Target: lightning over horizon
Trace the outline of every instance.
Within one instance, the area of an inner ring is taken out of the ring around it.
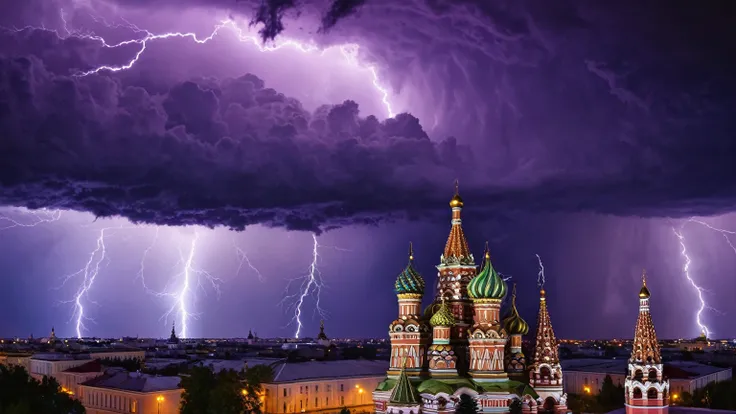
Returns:
[[[319,52],[320,56],[330,49],[337,48],[347,63],[355,67],[369,72],[372,86],[379,96],[389,118],[393,118],[396,114],[391,103],[388,89],[382,86],[376,66],[362,65],[358,56],[360,45],[352,43],[331,46],[322,49],[313,43],[307,43],[291,39],[275,40],[273,45],[267,45],[260,41],[258,37],[249,33],[241,27],[232,19],[226,19],[219,22],[208,35],[200,38],[195,32],[174,32],[154,33],[122,19],[125,24],[112,24],[101,18],[89,15],[97,22],[110,28],[123,28],[143,37],[125,40],[115,43],[108,43],[106,39],[91,32],[81,32],[69,28],[64,11],[60,10],[61,18],[66,36],[98,42],[103,48],[112,49],[135,44],[140,46],[127,63],[120,65],[101,65],[85,71],[78,72],[75,76],[83,77],[105,71],[116,72],[130,69],[136,64],[147,49],[149,42],[174,38],[187,38],[198,44],[205,44],[212,40],[224,29],[230,29],[240,42],[253,44],[260,52],[272,52],[284,49],[288,49],[307,54]],[[64,39],[58,32],[44,28],[28,26],[21,29],[14,29],[18,31],[28,28],[48,30],[54,32],[59,38]]]
[[[5,214],[0,214],[0,230],[5,230],[18,227],[34,227],[46,223],[54,222],[60,220],[61,216],[61,210],[55,210],[45,209],[33,210],[23,207],[18,208],[13,208],[9,209],[13,214],[17,213],[21,216],[27,217],[30,216],[31,220],[27,222],[19,219],[17,219]]]
[[[315,299],[315,312],[319,313],[322,318],[326,318],[326,313],[320,306],[321,289],[325,286],[318,265],[320,257],[319,252],[320,247],[316,234],[312,233],[313,242],[312,255],[312,260],[305,276],[289,280],[285,290],[285,295],[281,302],[281,305],[294,298],[294,303],[289,307],[293,309],[294,315],[291,319],[290,323],[295,322],[297,327],[294,337],[299,340],[303,326],[302,317],[302,310],[305,300],[308,296],[313,295]],[[291,283],[298,280],[302,280],[300,287],[296,294],[288,294]]]
[[[723,237],[730,248],[736,253],[736,248],[729,236],[736,235],[734,231],[716,227],[698,218],[691,217],[681,225],[678,231],[673,224],[672,229],[678,239],[681,249],[681,254],[685,262],[683,268],[683,272],[687,280],[696,292],[700,304],[695,317],[696,323],[700,330],[709,337],[713,333],[703,320],[703,312],[707,310],[718,313],[722,312],[706,303],[703,293],[708,291],[695,281],[690,273],[690,267],[692,260],[686,246],[686,239],[684,235],[684,227],[689,223],[695,223],[718,233]]]

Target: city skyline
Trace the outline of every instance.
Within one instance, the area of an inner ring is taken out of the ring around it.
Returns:
[[[484,2],[438,6],[433,2],[413,0],[406,9],[389,3],[386,14],[367,2],[305,1],[299,10],[269,10],[272,2],[205,0],[168,1],[111,0],[34,2],[0,7],[0,194],[0,336],[44,335],[53,325],[61,337],[166,337],[174,320],[184,337],[244,337],[250,328],[267,337],[315,336],[322,318],[331,337],[385,337],[396,307],[392,283],[406,264],[409,244],[413,243],[416,267],[432,293],[450,221],[448,202],[457,184],[465,202],[464,227],[472,253],[479,258],[487,241],[494,266],[518,288],[517,307],[527,322],[535,321],[540,259],[544,264],[549,311],[558,323],[557,336],[579,338],[633,337],[639,276],[646,267],[655,301],[651,308],[662,338],[697,337],[704,328],[712,338],[736,337],[735,313],[736,267],[732,115],[734,69],[724,42],[735,28],[715,7],[686,7],[663,14],[657,5],[642,5],[633,18],[627,6],[574,1],[557,10],[519,4],[499,11]],[[284,27],[265,16],[283,16]]]

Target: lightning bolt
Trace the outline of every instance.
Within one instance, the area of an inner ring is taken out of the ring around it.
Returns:
[[[190,311],[189,305],[196,301],[196,294],[197,287],[204,290],[203,279],[209,282],[219,297],[222,280],[214,276],[209,272],[203,269],[197,267],[195,259],[199,237],[199,233],[195,232],[190,242],[188,251],[185,253],[179,248],[180,263],[183,267],[182,271],[174,277],[181,280],[179,288],[172,292],[153,292],[156,296],[173,298],[173,304],[169,309],[162,317],[166,326],[168,323],[168,319],[172,314],[176,314],[180,321],[181,330],[180,335],[183,338],[188,338],[189,332],[188,323],[191,318],[195,318],[199,315]]]
[[[201,38],[192,32],[175,32],[155,33],[140,28],[124,19],[124,24],[110,24],[105,19],[92,17],[99,23],[111,28],[127,28],[140,37],[126,40],[115,43],[108,43],[103,37],[96,35],[92,32],[83,32],[69,29],[64,12],[61,10],[62,19],[67,37],[73,37],[97,42],[104,48],[117,48],[132,45],[138,45],[138,48],[129,61],[121,65],[102,65],[86,71],[79,72],[75,76],[82,77],[101,72],[117,72],[130,69],[136,64],[147,49],[148,43],[173,38],[187,38],[198,44],[206,44],[217,36],[223,29],[227,29],[234,33],[240,42],[251,43],[261,52],[271,52],[287,48],[303,53],[319,53],[323,55],[332,48],[338,48],[345,61],[352,66],[365,70],[370,74],[370,80],[373,87],[379,95],[389,117],[391,118],[395,116],[388,89],[382,85],[377,68],[373,66],[363,66],[359,60],[360,45],[353,43],[338,45],[322,49],[313,43],[306,43],[286,38],[275,41],[272,45],[266,45],[257,37],[247,32],[234,21],[230,19],[223,20],[217,24],[209,35]],[[63,39],[57,32],[53,31],[58,36]]]
[[[544,267],[543,263],[539,254],[535,254],[535,255],[538,260],[539,271],[538,274],[538,280],[537,284],[539,289],[543,289],[544,285],[546,281],[545,278]]]
[[[690,273],[690,265],[692,261],[686,247],[686,241],[683,230],[685,225],[689,223],[695,223],[719,233],[736,255],[736,247],[731,240],[730,236],[736,235],[734,231],[716,227],[702,220],[691,217],[678,230],[672,225],[672,229],[679,241],[681,248],[681,254],[684,259],[683,273],[685,274],[686,278],[697,294],[700,305],[696,314],[696,323],[702,332],[708,337],[713,333],[703,321],[703,311],[708,310],[720,313],[718,310],[708,305],[703,294],[707,290],[697,284]]]
[[[0,230],[4,230],[12,228],[21,227],[25,228],[39,226],[37,225],[58,221],[61,217],[61,210],[55,210],[43,209],[33,210],[25,208],[12,208],[8,211],[31,219],[29,220],[20,220],[4,214],[0,214]]]
[[[239,259],[239,264],[236,271],[236,276],[240,274],[243,266],[245,264],[256,274],[260,282],[264,282],[263,276],[259,270],[252,264],[247,255],[243,250],[243,249],[236,245],[234,245],[237,255]]]
[[[90,303],[97,304],[89,299],[89,293],[96,279],[100,272],[102,263],[106,258],[107,252],[105,242],[106,232],[115,229],[120,229],[122,226],[115,228],[105,228],[101,229],[96,240],[95,248],[92,250],[84,267],[77,271],[66,276],[62,283],[62,287],[69,279],[82,275],[82,282],[71,300],[62,302],[63,303],[73,303],[74,309],[70,321],[75,319],[75,330],[78,339],[81,339],[84,331],[88,331],[84,321],[89,321],[94,322],[94,320],[85,314],[85,308],[83,304],[83,298],[90,300]]]
[[[147,286],[146,281],[144,276],[145,266],[145,262],[150,250],[154,247],[158,240],[160,231],[160,229],[157,225],[155,228],[155,234],[153,239],[151,243],[144,251],[142,255],[137,276],[141,281],[142,285],[144,289],[147,293],[156,295],[156,292],[155,292]]]
[[[282,304],[291,299],[296,299],[293,305],[294,315],[291,321],[297,324],[297,328],[295,334],[295,338],[299,339],[303,326],[302,319],[303,307],[305,299],[312,294],[315,298],[315,311],[319,313],[322,318],[326,318],[326,312],[321,308],[320,303],[321,289],[325,286],[318,265],[320,259],[319,250],[321,247],[318,242],[317,236],[314,232],[312,235],[313,241],[312,260],[308,268],[307,274],[303,277],[290,280],[286,288],[286,292],[288,293],[291,283],[298,280],[302,280],[298,293],[290,295],[287,294],[281,302]]]

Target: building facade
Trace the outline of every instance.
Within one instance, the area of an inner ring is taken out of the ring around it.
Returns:
[[[273,366],[275,374],[273,381],[264,384],[263,405],[264,413],[270,414],[314,412],[325,413],[339,413],[342,408],[347,408],[353,413],[373,413],[373,403],[370,393],[385,377],[386,361],[346,360],[335,361],[314,361],[299,363],[282,362]]]
[[[651,295],[646,283],[646,271],[642,275],[642,286],[639,293],[639,315],[637,319],[632,351],[628,366],[627,376],[625,382],[625,405],[627,414],[655,414],[660,413],[664,414],[668,412],[670,395],[670,383],[664,376],[663,367],[660,350],[649,306]]]
[[[501,318],[501,306],[509,287],[493,266],[487,243],[481,266],[477,266],[463,231],[461,213],[465,203],[457,192],[450,201],[451,213],[450,232],[438,265],[436,295],[431,305],[422,312],[421,304],[425,291],[425,281],[413,267],[414,253],[410,246],[408,265],[398,276],[394,286],[398,302],[398,318],[389,325],[391,348],[390,368],[373,393],[374,412],[395,414],[453,413],[463,394],[472,397],[483,413],[509,413],[513,403],[520,403],[524,412],[566,412],[566,395],[563,390],[563,379],[555,337],[546,303],[546,292],[541,288],[535,350],[528,365],[521,348],[522,336],[528,333],[529,327],[516,310],[516,296],[514,287],[508,311]]]
[[[137,373],[131,373],[121,370],[114,372],[109,370],[106,374],[90,380],[80,385],[78,397],[84,406],[87,414],[176,414],[180,413],[181,395],[183,391],[178,385],[180,381],[180,377],[158,377]]]

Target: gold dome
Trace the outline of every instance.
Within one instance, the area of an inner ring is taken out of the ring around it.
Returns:
[[[642,276],[642,288],[640,289],[639,296],[642,299],[646,299],[650,298],[651,295],[646,283],[646,270],[644,270]]]
[[[455,180],[455,194],[452,198],[449,204],[451,208],[462,208],[464,204],[462,199],[459,195],[459,185],[458,180]]]

